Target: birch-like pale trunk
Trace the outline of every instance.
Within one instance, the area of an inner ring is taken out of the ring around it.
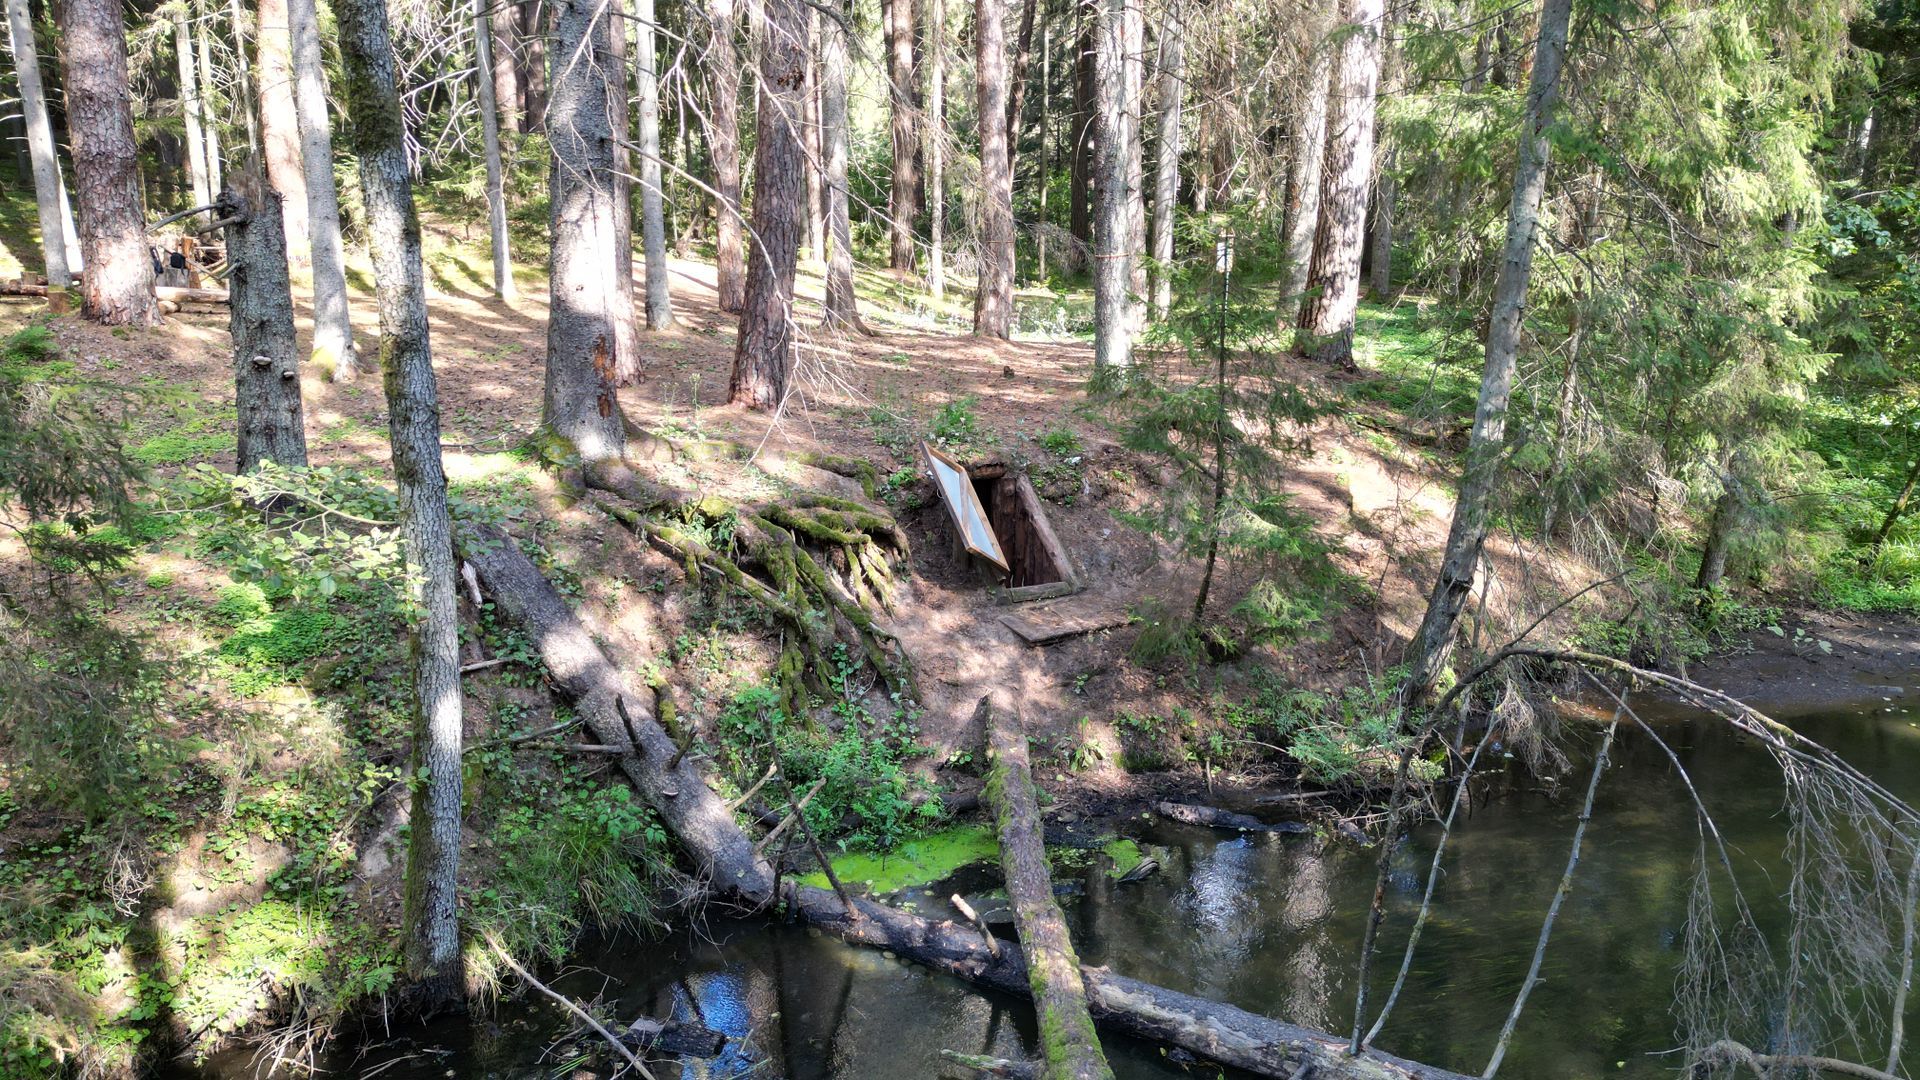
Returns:
[[[511,66],[495,63],[493,32],[496,22],[488,10],[487,0],[475,0],[476,84],[482,122],[482,138],[495,294],[510,304],[518,298],[513,276],[507,218],[501,145],[500,82],[503,68],[517,98],[517,74]],[[516,102],[512,112],[518,113]]]
[[[852,21],[851,3],[840,2],[833,9],[834,15],[820,20],[820,103],[821,135],[825,153],[825,194],[829,250],[825,286],[824,324],[831,328],[870,333],[858,313],[854,276],[848,173],[850,152],[848,122],[849,49],[845,26]],[[929,144],[930,161],[937,161],[937,141]],[[938,269],[939,257],[936,245],[932,266]],[[936,11],[941,0],[932,0]]]
[[[45,268],[50,289],[66,290],[72,284],[68,258],[67,212],[64,185],[47,111],[29,0],[7,0],[11,44],[25,116]]]
[[[1504,472],[1505,423],[1520,342],[1522,318],[1550,152],[1546,131],[1556,106],[1566,51],[1571,0],[1545,0],[1523,121],[1505,244],[1494,296],[1481,389],[1444,557],[1421,624],[1410,645],[1406,699],[1424,701],[1450,658],[1458,617],[1470,595],[1486,540],[1491,502]]]
[[[1122,60],[1122,99],[1120,105],[1125,166],[1128,279],[1127,311],[1131,332],[1137,335],[1145,326],[1148,299],[1146,186],[1143,142],[1145,73],[1145,20],[1143,0],[1126,0],[1123,25]]]
[[[348,299],[339,204],[333,168],[332,130],[315,0],[286,0],[289,23],[294,94],[305,183],[313,291],[313,335],[311,359],[322,368],[331,368],[335,382],[347,382],[356,377],[360,369],[353,338]]]
[[[811,48],[805,0],[762,0],[758,72],[760,92],[756,118],[757,136],[750,255],[729,395],[730,402],[761,410],[775,410],[783,403],[793,369],[793,307],[795,274],[805,208],[804,172],[807,168],[800,132],[807,59]]]
[[[204,131],[204,108],[201,96],[192,29],[185,5],[172,8],[172,17],[180,97],[187,145],[190,181],[193,193],[193,206],[210,205],[217,190],[211,184]],[[27,96],[23,85],[23,101]]]
[[[290,264],[296,274],[305,274],[311,267],[311,241],[306,173],[303,164],[300,126],[295,98],[290,25],[289,0],[258,0],[256,34],[258,112],[268,180],[281,197]]]
[[[1126,0],[1089,0],[1094,58],[1094,155],[1089,169],[1093,185],[1093,275],[1096,373],[1119,374],[1132,366],[1132,329],[1129,311],[1130,258],[1127,204],[1123,57]]]
[[[1374,117],[1379,65],[1379,42],[1384,10],[1383,0],[1346,0],[1342,36],[1330,83],[1328,143],[1322,169],[1320,205],[1299,325],[1301,350],[1322,363],[1351,368],[1369,187],[1372,175]]]
[[[1184,42],[1181,22],[1183,15],[1177,6],[1170,9],[1161,24],[1159,67],[1161,86],[1161,106],[1154,195],[1153,240],[1152,255],[1157,268],[1152,294],[1153,318],[1164,320],[1170,311],[1172,296],[1172,263],[1174,256],[1175,213],[1179,183],[1179,160],[1182,150],[1182,110],[1185,88]]]
[[[604,0],[556,0],[554,30],[548,50],[546,125],[551,152],[550,189],[550,299],[542,424],[586,463],[618,459],[625,446],[624,424],[616,393],[620,368],[617,320],[622,284],[618,279],[618,228],[611,73],[620,71],[613,60],[611,16]]]
[[[1012,330],[1015,257],[1012,199],[1012,165],[1005,124],[986,122],[979,125],[982,188],[980,207],[980,269],[975,298],[973,332],[976,337],[1008,339]],[[1007,107],[1007,66],[1003,3],[998,0],[975,0],[975,22],[977,116],[989,118],[1005,117]],[[896,8],[905,5],[909,0],[894,0]]]
[[[211,121],[207,112],[209,105],[214,99],[215,81],[211,57],[210,32],[203,28],[196,36],[198,55],[197,73],[201,80],[198,96],[203,112],[203,132],[209,180],[209,191],[217,194],[224,187],[222,151],[218,133],[219,125]]]
[[[67,122],[79,206],[78,239],[85,266],[82,290],[83,312],[107,325],[153,325],[161,321],[153,289],[152,261],[146,240],[128,77],[125,24],[118,0],[59,0],[54,6],[60,37],[60,54]]]
[[[416,983],[419,1003],[428,1008],[457,1001],[463,992],[458,919],[458,877],[462,796],[462,708],[458,648],[458,614],[450,517],[441,455],[437,385],[431,359],[419,222],[415,209],[404,141],[404,126],[384,0],[335,0],[354,151],[358,158],[381,324],[381,356],[388,410],[392,464],[398,490],[410,596],[415,620],[411,637],[415,701],[411,775],[421,777],[413,792],[404,917],[408,974]]]
[[[477,8],[478,16],[489,19],[488,43],[491,62],[489,70],[496,109],[496,124],[499,131],[512,135],[524,134],[524,115],[521,105],[521,76],[518,56],[519,12],[513,4],[483,3]]]
[[[631,0],[636,30],[635,51],[639,137],[639,174],[642,209],[642,235],[645,269],[644,317],[647,329],[657,331],[671,328],[674,323],[670,293],[670,268],[666,256],[663,174],[660,152],[660,105],[654,0]]]

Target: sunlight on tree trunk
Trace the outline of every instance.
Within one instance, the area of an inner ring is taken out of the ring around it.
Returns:
[[[1093,280],[1096,372],[1116,374],[1132,365],[1132,331],[1128,309],[1128,291],[1130,279],[1128,238],[1122,57],[1126,0],[1088,0],[1091,39],[1095,54],[1096,152],[1091,169],[1094,175]]]
[[[71,286],[67,237],[64,185],[45,101],[29,0],[7,0],[11,44],[26,123],[45,270],[50,288],[64,290]]]
[[[671,268],[667,262],[660,143],[660,109],[657,64],[655,0],[632,0],[636,30],[635,51],[639,137],[639,175],[642,209],[642,235],[645,264],[645,323],[648,330],[659,331],[674,326],[670,294]]]
[[[128,78],[125,25],[120,4],[111,0],[60,0],[55,5],[68,130],[79,206],[79,243],[84,262],[83,311],[106,324],[152,325],[161,321],[153,292],[153,268],[146,240]]]
[[[919,208],[918,142],[914,90],[914,0],[882,0],[889,97],[892,171],[889,183],[890,268],[908,273],[915,269],[916,255],[913,231]]]
[[[1304,92],[1295,120],[1294,144],[1289,166],[1279,299],[1283,327],[1295,326],[1306,305],[1305,295],[1318,223],[1327,135],[1327,117],[1334,44],[1325,40],[1315,40],[1308,63]]]
[[[280,199],[259,173],[242,170],[232,175],[233,190],[223,193],[217,217],[240,219],[226,227],[230,324],[236,387],[237,472],[253,472],[264,460],[291,467],[307,465],[299,365]]]
[[[852,20],[851,4],[839,2],[820,22],[820,101],[821,135],[826,159],[825,175],[829,253],[825,286],[824,323],[831,328],[870,333],[858,313],[855,288],[848,173],[850,151],[848,104],[849,56],[845,20]],[[937,178],[938,148],[930,139],[929,156],[931,173]],[[931,261],[936,274],[939,266],[937,243]],[[933,6],[937,11],[941,0],[933,0]]]
[[[204,103],[201,98],[193,36],[186,5],[173,8],[172,19],[182,118],[185,132],[194,205],[206,205],[212,202],[217,189],[212,186],[208,166],[205,133]],[[33,77],[35,85],[32,96],[39,96],[37,70]],[[22,101],[30,95],[22,81]]]
[[[1383,0],[1345,0],[1345,24],[1330,85],[1328,145],[1323,168],[1319,212],[1300,323],[1302,351],[1322,363],[1351,369],[1369,186],[1372,174],[1373,133],[1383,11]]]
[[[801,0],[762,0],[765,19],[760,35],[759,96],[751,245],[746,280],[746,298],[740,321],[728,400],[755,409],[772,410],[783,405],[793,370],[793,310],[795,271],[804,215],[804,157],[799,129],[809,44],[807,9]]]
[[[720,310],[730,313],[742,312],[745,302],[745,277],[741,171],[738,140],[741,61],[734,39],[737,29],[735,0],[707,0],[707,47],[703,65],[709,89],[711,115],[708,119],[709,152],[713,170],[713,187],[717,193],[715,266]]]
[[[327,98],[315,0],[286,0],[291,31],[294,92],[304,172],[310,239],[314,327],[311,357],[319,366],[332,368],[335,381],[349,381],[357,374],[359,363],[353,340],[348,301],[340,213],[334,175],[330,109]]]
[[[981,201],[980,206],[980,269],[974,309],[973,332],[976,337],[1008,339],[1012,330],[1015,260],[1012,197],[1013,178],[1005,125],[988,123],[980,126]],[[1003,6],[1000,0],[975,0],[977,116],[1004,117],[1007,107],[1007,81]],[[897,8],[909,0],[893,0]]]
[[[1170,311],[1172,300],[1172,268],[1175,246],[1175,216],[1179,183],[1179,159],[1182,152],[1182,108],[1185,91],[1184,43],[1181,22],[1183,16],[1177,7],[1169,11],[1161,26],[1159,72],[1161,80],[1161,104],[1153,221],[1153,258],[1156,265],[1152,297],[1152,314],[1155,319],[1164,320]]]
[[[944,141],[947,127],[945,97],[946,10],[944,0],[928,0],[927,39],[928,64],[927,115],[923,132],[925,157],[928,171],[927,190],[929,226],[929,263],[927,283],[930,295],[937,300],[945,297],[945,217],[946,213]]]
[[[501,72],[507,72],[509,84],[517,83],[517,73],[512,72],[511,65],[495,63],[493,35],[495,24],[487,9],[486,0],[474,0],[474,21],[476,52],[476,82],[482,125],[482,151],[486,173],[486,191],[495,295],[510,304],[517,299],[511,259],[501,148],[500,100],[513,100],[499,98]]]
[[[268,179],[282,198],[290,265],[297,276],[306,274],[311,267],[311,242],[306,175],[302,160],[301,134],[295,99],[288,0],[258,0],[256,35],[258,110]]]

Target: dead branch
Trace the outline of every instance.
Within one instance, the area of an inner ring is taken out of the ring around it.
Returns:
[[[653,1075],[639,1058],[616,1036],[590,1014],[570,999],[554,991],[532,975],[506,952],[493,934],[488,933],[484,939],[490,950],[528,985],[563,1007],[597,1033],[645,1080],[654,1080]]]

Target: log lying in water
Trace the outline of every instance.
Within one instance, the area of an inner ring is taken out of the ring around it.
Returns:
[[[504,532],[485,527],[461,538],[463,554],[502,613],[526,632],[539,649],[556,685],[602,743],[633,743],[637,751],[619,758],[622,770],[692,856],[719,896],[759,907],[771,900],[772,873],[688,756],[682,756],[646,706],[649,697],[634,693],[552,586]],[[1316,1080],[1468,1080],[1465,1076],[1370,1050],[1349,1058],[1344,1039],[1111,973],[1103,968],[1080,968],[1093,1021],[1112,1030],[1165,1045],[1273,1080],[1309,1076]],[[850,911],[833,891],[788,883],[785,896],[796,916],[847,943],[884,950],[981,987],[1023,997],[1031,993],[1024,956],[1016,944],[1002,941],[995,955],[970,925],[922,918],[864,898],[853,898]]]
[[[990,698],[980,699],[975,718],[985,720],[991,762],[986,792],[997,816],[1001,861],[1018,934],[1028,961],[1028,975],[1038,1018],[1044,1074],[1049,1080],[1109,1080],[1112,1076],[1091,1020],[1080,966],[1064,917],[1055,898],[1029,760],[1026,732],[1016,717],[992,710]]]
[[[663,1052],[705,1058],[717,1057],[727,1042],[725,1034],[695,1024],[639,1018],[620,1034],[619,1042],[634,1049],[656,1049]]]
[[[1191,825],[1244,831],[1292,834],[1303,834],[1310,831],[1308,826],[1295,822],[1267,823],[1247,815],[1212,807],[1166,801],[1160,801],[1155,806],[1156,812],[1170,820]]]

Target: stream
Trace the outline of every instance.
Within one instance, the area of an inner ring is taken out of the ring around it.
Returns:
[[[610,999],[620,1015],[696,1019],[733,1037],[723,1058],[687,1065],[682,1076],[854,1080],[916,1080],[947,1075],[939,1049],[1026,1057],[1035,1046],[1031,1008],[873,952],[844,946],[805,928],[720,920],[661,940],[618,939],[589,949],[553,985],[572,996]],[[1349,1029],[1359,937],[1374,881],[1375,852],[1281,835],[1244,836],[1141,820],[1132,834],[1164,864],[1142,883],[1112,884],[1097,861],[1066,906],[1083,961],[1326,1031]],[[1698,837],[1691,805],[1660,748],[1624,726],[1599,794],[1578,872],[1501,1076],[1517,1080],[1672,1076],[1675,1029],[1669,1005]],[[1571,726],[1561,740],[1576,760],[1551,787],[1504,757],[1476,789],[1477,806],[1449,844],[1443,880],[1407,988],[1377,1045],[1396,1054],[1473,1074],[1482,1070],[1533,952],[1540,920],[1564,865],[1587,773],[1597,732]],[[392,1080],[451,1077],[569,1077],[590,1042],[565,1039],[567,1020],[544,1002],[521,997],[493,1014],[380,1033],[331,1052],[335,1075],[379,1074]],[[1678,753],[1734,851],[1763,925],[1779,926],[1782,782],[1772,760],[1716,723],[1669,710],[1657,727]],[[1920,704],[1876,698],[1848,709],[1798,718],[1793,723],[1911,801],[1920,794]],[[1427,824],[1396,855],[1374,1002],[1390,982],[1420,897],[1438,828]],[[1196,1075],[1149,1046],[1109,1039],[1115,1073],[1123,1079]],[[944,886],[915,897],[922,911],[947,917]],[[975,895],[989,884],[978,872],[954,886]],[[216,1075],[245,1075],[215,1062]]]

